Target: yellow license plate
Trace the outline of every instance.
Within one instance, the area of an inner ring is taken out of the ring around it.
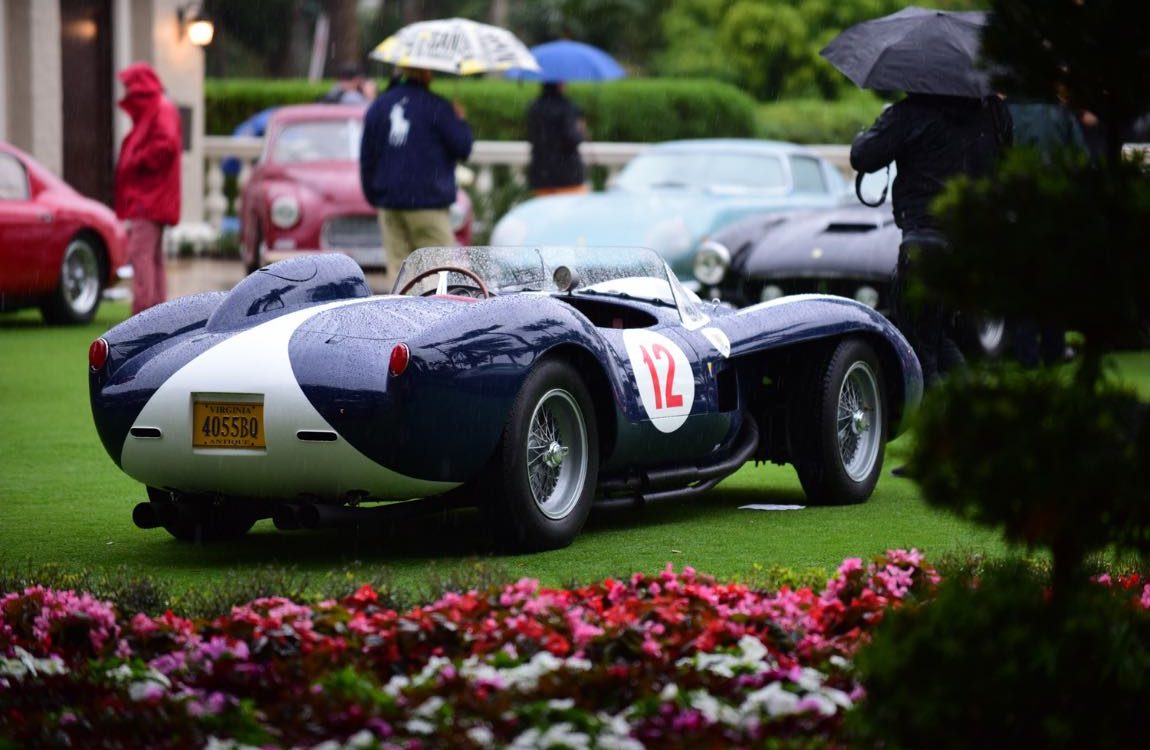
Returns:
[[[193,405],[193,448],[225,448],[258,449],[266,448],[264,427],[263,404],[254,402],[196,401]]]

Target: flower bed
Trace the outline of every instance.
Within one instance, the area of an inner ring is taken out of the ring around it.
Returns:
[[[534,747],[838,747],[844,713],[862,696],[850,659],[890,607],[928,596],[939,577],[917,551],[894,550],[868,563],[848,558],[820,592],[805,588],[765,592],[712,580],[686,567],[563,591],[525,579],[501,589],[445,595],[434,603],[401,613],[381,606],[376,592],[366,586],[345,599],[307,606],[279,597],[256,600],[213,620],[189,620],[173,614],[128,616],[85,594],[34,587],[0,597],[0,747],[318,747],[326,748]]]

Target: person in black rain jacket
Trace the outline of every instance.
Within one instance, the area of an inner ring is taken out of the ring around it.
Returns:
[[[578,146],[586,138],[586,127],[582,113],[578,106],[565,96],[562,83],[543,83],[540,94],[530,105],[526,118],[527,135],[531,146],[531,159],[528,170],[528,183],[538,196],[564,192],[586,192],[585,169]]]
[[[981,98],[910,94],[881,113],[872,126],[855,137],[850,152],[851,167],[860,172],[875,172],[894,162],[896,169],[892,199],[895,220],[902,233],[893,299],[896,321],[918,355],[927,385],[937,382],[942,375],[964,364],[962,356],[946,329],[953,312],[945,309],[940,303],[929,301],[912,309],[903,298],[907,275],[913,272],[915,254],[943,250],[948,246],[938,220],[929,207],[948,179],[958,175],[984,176],[990,172],[1001,150],[1011,142],[1011,117],[1004,104],[997,96]]]

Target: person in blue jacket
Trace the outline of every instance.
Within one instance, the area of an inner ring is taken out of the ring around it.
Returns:
[[[430,91],[431,70],[406,68],[387,90],[376,98],[366,112],[360,152],[360,173],[362,190],[368,202],[377,208],[390,273],[395,273],[405,258],[416,248],[427,246],[450,246],[456,244],[449,217],[449,208],[456,196],[455,168],[457,163],[469,157],[473,143],[473,136],[462,107]]]

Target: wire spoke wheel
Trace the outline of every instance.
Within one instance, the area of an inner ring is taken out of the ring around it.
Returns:
[[[850,504],[864,502],[871,495],[881,473],[887,432],[886,396],[880,361],[872,347],[862,338],[850,337],[812,357],[808,365],[809,383],[799,400],[800,407],[794,414],[798,422],[794,428],[799,449],[795,459],[795,466],[809,504]]]
[[[571,394],[561,389],[553,389],[544,394],[532,414],[526,448],[526,463],[531,494],[540,512],[549,519],[561,519],[567,516],[578,502],[586,482],[588,441],[587,429],[582,413]]]
[[[595,493],[599,461],[596,416],[590,392],[576,368],[569,362],[556,358],[539,362],[528,374],[508,415],[500,445],[490,469],[497,473],[491,480],[500,488],[482,508],[489,519],[497,543],[505,549],[517,552],[538,551],[565,547],[574,540],[588,518]]]
[[[875,374],[864,362],[856,361],[849,368],[839,392],[836,429],[839,453],[845,473],[854,481],[861,481],[871,472],[879,452],[882,448],[880,431],[876,428],[882,418],[878,383]]]

